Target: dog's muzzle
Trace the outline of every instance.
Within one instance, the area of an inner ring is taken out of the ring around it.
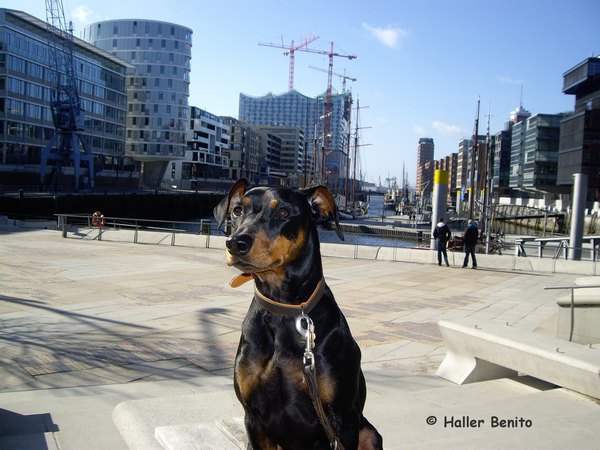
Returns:
[[[236,256],[242,256],[247,255],[250,251],[252,247],[253,243],[253,238],[245,233],[240,235],[233,235],[229,237],[226,241],[226,246],[230,253]]]

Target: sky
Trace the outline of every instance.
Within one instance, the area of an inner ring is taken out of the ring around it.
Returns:
[[[65,18],[72,21],[78,37],[87,24],[103,20],[122,19],[143,19],[160,20],[186,26],[193,30],[192,65],[189,103],[217,115],[238,117],[239,93],[255,96],[286,93],[288,86],[289,60],[282,49],[260,45],[259,42],[288,46],[318,36],[308,47],[320,51],[328,51],[333,41],[335,53],[358,56],[354,59],[335,57],[333,63],[333,88],[339,92],[342,88],[342,74],[357,79],[346,84],[360,101],[360,149],[357,162],[365,180],[386,185],[387,178],[396,177],[400,183],[406,171],[408,181],[414,186],[418,140],[422,137],[434,138],[436,160],[457,151],[459,140],[472,137],[480,103],[479,134],[502,131],[511,113],[520,103],[533,114],[568,112],[574,109],[574,96],[562,94],[563,74],[587,58],[600,55],[600,0],[502,0],[345,0],[320,0],[286,1],[278,0],[171,0],[167,2],[151,0],[63,0]],[[328,69],[328,56],[316,53],[295,51],[294,89],[313,98],[327,90],[327,73],[312,68]],[[46,20],[45,0],[2,0],[2,7],[20,10]]]

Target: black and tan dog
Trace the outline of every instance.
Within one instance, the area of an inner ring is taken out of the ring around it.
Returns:
[[[363,415],[366,392],[365,380],[360,366],[360,349],[352,336],[347,323],[323,277],[317,222],[330,220],[334,222],[338,236],[344,239],[338,223],[336,206],[330,192],[323,186],[303,189],[257,187],[249,190],[245,179],[236,182],[225,199],[213,211],[221,225],[228,217],[232,222],[232,233],[226,241],[228,265],[236,267],[244,273],[231,283],[235,287],[252,278],[255,284],[255,295],[243,324],[235,365],[234,381],[236,394],[245,411],[245,422],[250,448],[257,449],[375,449],[382,448],[382,437]]]

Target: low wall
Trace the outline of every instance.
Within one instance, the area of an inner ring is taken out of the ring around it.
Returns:
[[[532,257],[519,257],[512,255],[495,255],[477,254],[478,265],[479,269],[534,272],[580,274],[585,275],[600,275],[600,269],[597,262],[591,261],[579,261]],[[329,257],[430,264],[437,264],[437,253],[433,250],[417,248],[403,248],[327,243],[321,243],[321,256]],[[160,245],[171,245],[221,249],[225,249],[226,236],[221,236],[161,231],[139,231],[136,236],[135,230],[104,228],[101,234],[100,240],[112,241],[131,242]],[[99,229],[71,227],[66,232],[66,238],[89,239],[98,240],[100,233]],[[448,252],[449,262],[452,267],[462,267],[464,252]]]

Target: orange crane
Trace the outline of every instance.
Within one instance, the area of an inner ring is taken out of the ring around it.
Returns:
[[[290,57],[289,64],[289,70],[288,91],[292,91],[294,83],[294,75],[295,53],[297,51],[313,51],[306,46],[312,42],[313,42],[319,38],[319,36],[314,36],[304,40],[301,44],[295,45],[294,41],[292,40],[289,46],[283,45],[283,36],[282,39],[282,44],[278,44],[262,42],[259,42],[258,45],[286,49],[286,50],[282,55]]]

